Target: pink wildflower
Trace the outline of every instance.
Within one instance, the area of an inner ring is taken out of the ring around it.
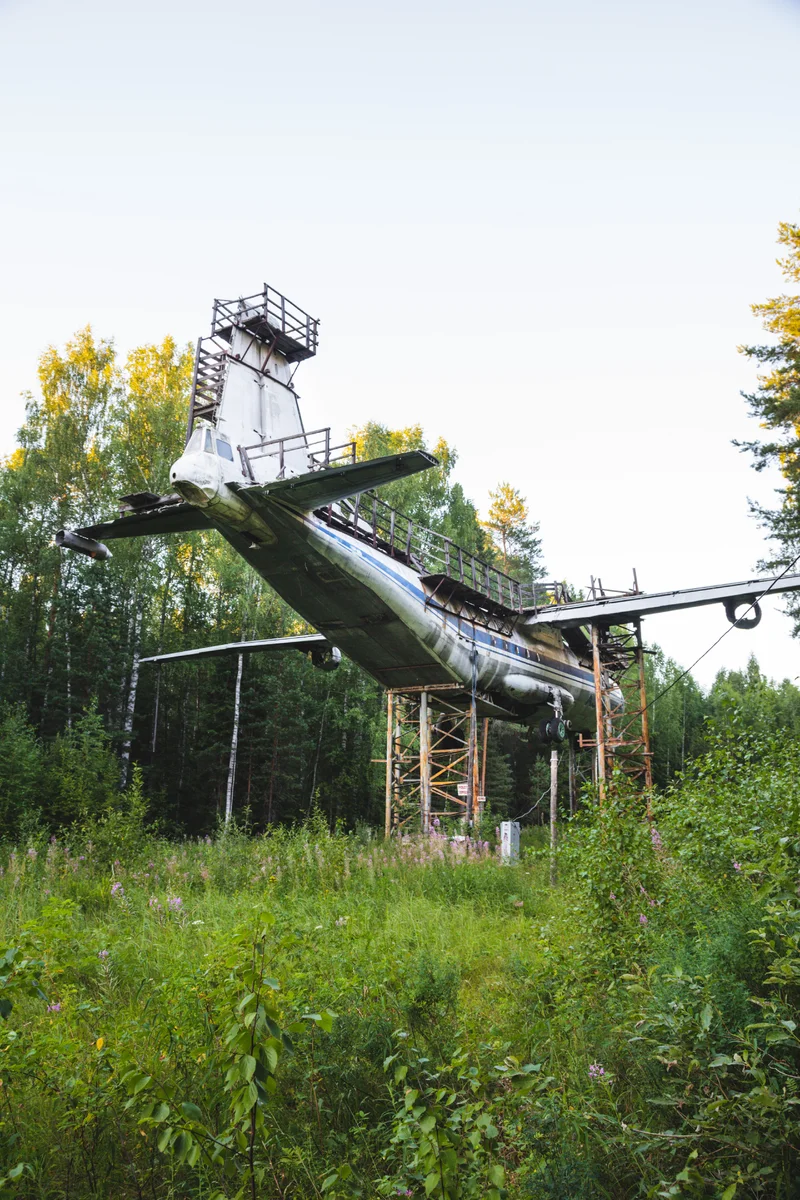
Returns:
[[[647,925],[648,919],[646,915],[640,914],[639,918],[639,922],[641,926]]]

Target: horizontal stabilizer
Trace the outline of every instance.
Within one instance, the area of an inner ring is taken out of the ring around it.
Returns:
[[[213,528],[212,524],[200,509],[182,500],[171,501],[144,511],[136,511],[111,521],[77,531],[80,536],[101,541],[125,538],[197,531]]]
[[[329,646],[328,640],[323,634],[316,633],[247,641],[242,641],[170,653],[161,654],[140,659],[141,663],[153,662],[158,663],[169,661],[206,658],[230,654],[239,654],[257,651],[278,651],[288,649],[308,650],[335,649]]]
[[[550,625],[562,630],[574,629],[584,625],[625,623],[639,617],[718,603],[726,604],[726,612],[731,611],[742,603],[754,603],[766,593],[775,594],[788,591],[800,590],[800,575],[785,575],[776,579],[766,578],[657,593],[642,593],[624,596],[603,597],[567,604],[525,609],[525,625]]]
[[[349,496],[376,488],[438,465],[438,459],[424,451],[410,451],[344,466],[328,468],[267,484],[237,487],[237,492],[257,503],[259,499],[275,498],[303,512],[326,506]]]

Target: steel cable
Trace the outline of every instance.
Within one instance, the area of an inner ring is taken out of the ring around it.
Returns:
[[[691,673],[694,669],[738,624],[739,620],[743,620],[787,573],[800,561],[800,553],[796,558],[790,563],[748,607],[742,615],[736,622],[732,622],[723,632],[690,666],[683,671],[661,692],[646,704],[642,710],[642,714],[651,708],[683,679]]]

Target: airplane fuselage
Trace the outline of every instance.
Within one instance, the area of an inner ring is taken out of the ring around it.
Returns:
[[[501,633],[488,629],[462,610],[454,611],[434,601],[415,570],[313,512],[302,513],[268,495],[255,504],[244,489],[247,482],[237,464],[214,453],[214,430],[206,448],[203,430],[171,469],[172,484],[189,502],[201,508],[228,541],[302,618],[387,688],[460,685],[467,696],[474,685],[482,711],[515,720],[534,721],[553,716],[553,703],[559,704],[577,730],[594,728],[594,678],[590,663],[579,659],[556,630],[517,627]]]

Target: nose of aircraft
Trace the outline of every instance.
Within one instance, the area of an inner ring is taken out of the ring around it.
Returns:
[[[207,507],[218,493],[220,478],[219,467],[215,458],[206,453],[185,453],[171,467],[170,478],[175,489],[189,502],[199,507]]]

